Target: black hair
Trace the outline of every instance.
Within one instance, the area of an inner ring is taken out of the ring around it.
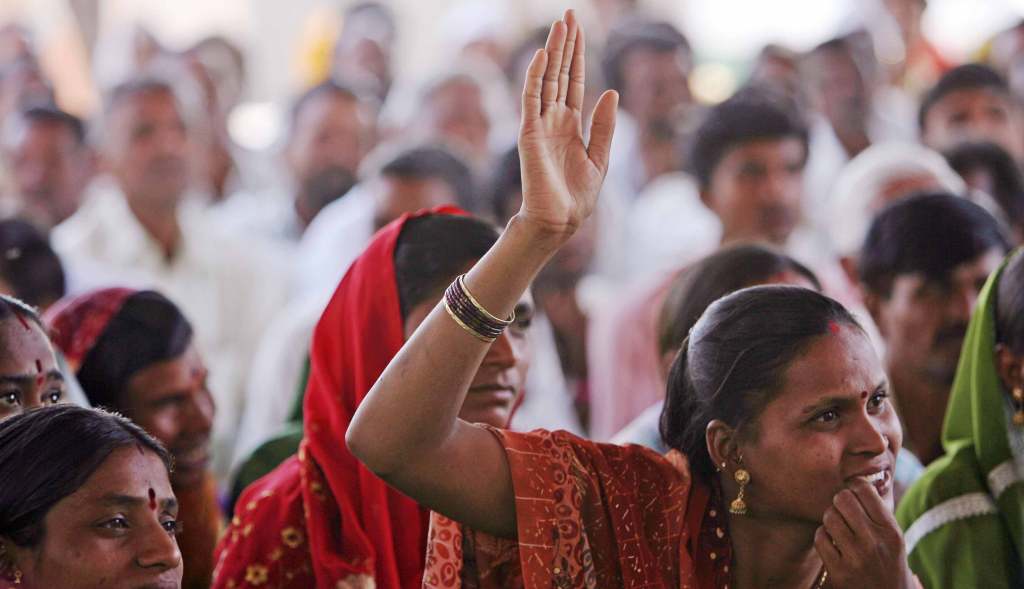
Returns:
[[[472,216],[443,215],[427,215],[408,220],[399,235],[394,252],[395,275],[402,319],[406,319],[413,308],[433,297],[439,300],[445,288],[472,263],[483,256],[497,241],[498,231],[491,225]]]
[[[787,255],[772,248],[755,244],[744,244],[724,248],[704,258],[696,264],[685,269],[674,279],[661,309],[658,324],[658,346],[660,355],[678,349],[693,326],[711,303],[727,294],[758,284],[779,273],[791,271],[806,279],[817,290],[821,291],[821,285],[815,274],[804,265]]]
[[[945,281],[951,270],[982,255],[989,250],[996,249],[1004,253],[1010,248],[999,221],[982,208],[966,199],[942,192],[920,194],[896,201],[877,214],[868,232],[858,260],[859,280],[871,291],[884,297],[890,296],[894,279],[900,275],[918,273],[933,281]]]
[[[90,409],[68,404],[63,404],[29,411],[0,421],[0,536],[7,538],[20,547],[37,547],[44,535],[44,518],[56,503],[77,491],[115,450],[128,447],[151,451],[159,457],[169,472],[172,468],[171,457],[160,443],[126,418],[97,409]]]
[[[965,178],[973,172],[979,169],[986,171],[992,176],[994,185],[991,196],[996,200],[1009,220],[1015,225],[1024,225],[1024,178],[1012,156],[1000,145],[985,141],[962,141],[944,153],[947,162],[958,174]]]
[[[46,328],[37,310],[28,304],[17,298],[6,295],[0,294],[0,322],[13,318],[33,323],[38,326],[46,333]]]
[[[660,424],[662,438],[668,446],[686,455],[695,473],[707,479],[713,475],[714,468],[706,443],[706,427],[714,419],[722,420],[742,436],[757,437],[756,419],[783,383],[786,368],[819,337],[830,332],[830,324],[848,325],[862,331],[855,319],[841,304],[813,290],[789,286],[758,286],[737,291],[711,304],[692,329],[670,371],[666,400]]]
[[[499,224],[508,224],[510,217],[507,210],[513,193],[522,191],[521,165],[517,146],[513,146],[499,157],[494,167],[487,193],[490,212]]]
[[[192,327],[179,308],[167,298],[155,291],[139,291],[125,299],[120,309],[115,313],[82,360],[75,374],[90,404],[118,410],[123,402],[122,396],[132,376],[151,365],[178,358],[186,351],[193,338]]]
[[[35,226],[21,219],[7,219],[0,221],[0,279],[12,289],[13,295],[33,306],[43,306],[59,300],[66,293],[66,283],[65,274],[60,260],[49,244],[48,240]]]
[[[624,63],[629,53],[638,49],[650,50],[661,53],[679,51],[689,54],[691,47],[685,36],[673,25],[664,21],[633,18],[622,22],[610,31],[602,57],[601,68],[607,87],[622,93],[625,85],[623,71]]]
[[[1003,270],[996,292],[995,318],[996,328],[996,341],[1005,345],[1015,354],[1024,353],[1024,259],[1019,250],[1012,257]]]
[[[941,100],[951,93],[964,90],[988,89],[1010,97],[1010,89],[1006,79],[993,69],[980,63],[969,63],[954,68],[945,73],[933,87],[927,91],[922,99],[918,114],[918,122],[920,130],[925,131],[927,117],[931,109]]]
[[[762,86],[746,86],[728,99],[710,109],[696,132],[690,154],[691,167],[695,172],[701,189],[708,189],[716,167],[731,149],[741,144],[757,140],[794,138],[802,142],[806,161],[808,141],[807,129],[785,98]]]
[[[52,124],[63,126],[72,133],[77,145],[85,144],[86,137],[86,131],[84,123],[80,118],[65,111],[54,105],[44,104],[36,104],[26,108],[19,113],[18,117],[27,124],[34,123]]]
[[[406,180],[438,179],[446,183],[452,190],[455,195],[458,206],[467,211],[475,212],[477,207],[474,180],[472,172],[468,165],[450,151],[437,145],[423,145],[404,150],[384,164],[379,171],[380,176],[390,177]]]
[[[309,88],[297,97],[292,104],[290,111],[290,119],[293,127],[306,106],[315,99],[323,95],[336,95],[345,99],[358,102],[360,97],[354,89],[342,83],[332,79],[329,79]]]

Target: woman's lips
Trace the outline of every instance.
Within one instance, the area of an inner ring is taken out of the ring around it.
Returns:
[[[465,402],[471,403],[475,406],[508,405],[514,402],[516,393],[511,387],[496,385],[478,385],[470,388]]]
[[[888,467],[876,471],[857,475],[849,478],[851,479],[858,478],[865,481],[870,485],[874,487],[879,496],[884,497],[888,495],[892,489],[892,469]]]

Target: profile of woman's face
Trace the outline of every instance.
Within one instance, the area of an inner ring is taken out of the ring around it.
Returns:
[[[20,413],[28,409],[51,405],[62,402],[66,394],[64,379],[57,366],[56,358],[49,339],[40,326],[27,319],[23,321],[13,315],[0,322],[0,420]]]
[[[178,506],[170,486],[167,470],[157,454],[139,447],[120,448],[112,453],[78,490],[57,502],[46,515],[43,522],[43,538],[37,547],[14,549],[15,565],[22,571],[23,584],[28,587],[136,589],[142,587],[157,589],[180,589],[183,567],[176,539]]]
[[[740,444],[744,467],[750,472],[751,482],[747,488],[747,502],[754,514],[802,520],[817,526],[836,494],[860,476],[872,484],[890,509],[894,507],[893,480],[896,458],[902,443],[902,430],[888,393],[888,382],[880,361],[867,337],[858,328],[836,324],[836,331],[817,338],[786,368],[781,389],[765,407],[756,422],[756,431]]]
[[[481,423],[497,427],[506,427],[522,393],[532,355],[532,346],[529,328],[534,312],[534,303],[531,295],[527,291],[515,307],[516,319],[489,348],[471,384],[459,415],[460,419],[472,423]],[[436,304],[436,298],[430,298],[425,302],[413,307],[405,321],[404,336],[407,341],[422,321],[427,317]]]

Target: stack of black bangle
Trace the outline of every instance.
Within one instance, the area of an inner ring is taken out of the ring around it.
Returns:
[[[445,293],[444,300],[445,309],[455,322],[472,335],[482,342],[493,343],[501,334],[515,319],[514,311],[508,319],[503,320],[496,317],[485,309],[469,292],[464,283],[464,275],[460,275],[448,288]]]

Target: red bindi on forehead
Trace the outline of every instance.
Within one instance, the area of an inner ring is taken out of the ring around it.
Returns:
[[[834,321],[830,321],[828,325],[829,330],[832,335],[838,335],[840,331],[840,327],[838,323]]]
[[[867,399],[868,395],[868,393],[867,391],[863,391],[860,393],[860,397],[863,401],[863,399]]]
[[[149,488],[148,492],[149,502],[149,508],[155,511],[157,507],[156,498],[156,494],[153,488]]]

